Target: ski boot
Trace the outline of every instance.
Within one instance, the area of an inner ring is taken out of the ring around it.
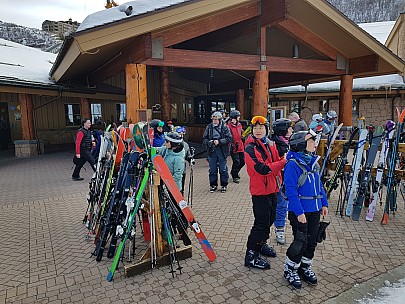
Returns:
[[[266,243],[264,243],[261,247],[260,253],[263,255],[270,257],[271,257],[275,258],[277,255],[274,249],[271,247]]]
[[[302,257],[300,267],[299,267],[297,272],[300,277],[309,284],[312,285],[317,285],[317,279],[316,275],[312,270],[312,266],[313,260],[305,257]]]
[[[275,232],[276,236],[276,240],[278,244],[283,245],[284,245],[286,241],[284,231],[284,227],[276,227]]]
[[[270,263],[265,259],[261,257],[260,257],[259,253],[252,250],[247,250],[246,252],[244,265],[247,267],[249,267],[261,269],[265,270],[270,269]]]
[[[296,289],[301,289],[302,285],[301,280],[297,272],[298,267],[299,269],[300,264],[298,264],[292,261],[286,256],[285,262],[284,265],[284,277],[290,285],[294,287]]]

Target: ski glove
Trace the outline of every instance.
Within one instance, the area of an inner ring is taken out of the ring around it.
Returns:
[[[326,229],[330,223],[331,222],[326,222],[323,220],[319,223],[319,227],[317,237],[317,242],[320,243],[325,240],[326,240]]]

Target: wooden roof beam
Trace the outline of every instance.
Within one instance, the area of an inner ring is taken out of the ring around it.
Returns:
[[[126,64],[131,63],[139,63],[144,61],[147,59],[152,57],[152,40],[150,34],[145,34],[135,38],[128,46],[121,51],[116,54],[105,64],[99,68],[88,75],[89,83],[93,84],[101,82],[117,74],[125,69]]]
[[[259,9],[256,2],[252,2],[241,6],[234,7],[224,12],[219,12],[215,14],[204,17],[200,19],[187,22],[166,30],[158,31],[152,34],[152,39],[163,37],[163,46],[166,47],[174,45],[209,33],[229,26],[249,19],[258,16]]]
[[[379,60],[379,56],[374,54],[370,55],[368,55],[349,59],[349,70],[348,74],[350,74],[354,75],[359,73],[372,72],[377,72],[378,70]]]
[[[304,59],[298,59],[283,57],[278,57],[266,56],[266,62],[260,62],[260,55],[252,55],[228,53],[201,51],[197,51],[165,48],[163,59],[152,58],[144,61],[145,64],[155,66],[163,66],[189,68],[207,69],[211,68],[215,69],[234,70],[256,71],[260,70],[266,66],[268,72],[278,72],[312,74],[343,75],[346,71],[337,70],[335,61]]]
[[[325,41],[319,37],[297,22],[291,19],[287,19],[282,21],[275,26],[286,32],[297,40],[309,47],[315,51],[331,59],[336,60],[337,56],[339,53],[335,48],[330,45]],[[345,59],[347,57],[342,55]]]
[[[268,1],[260,1],[261,5],[260,9],[261,11],[260,20],[261,26],[270,26],[278,23],[282,21],[287,19],[289,12],[289,5],[288,0],[270,0],[272,1],[266,0]]]

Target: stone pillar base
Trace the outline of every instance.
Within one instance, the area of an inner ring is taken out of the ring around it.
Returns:
[[[42,141],[39,142],[39,148],[36,140],[16,140],[14,141],[15,149],[15,156],[21,158],[30,157],[41,154],[44,154],[44,142]],[[40,151],[37,150],[39,149]]]

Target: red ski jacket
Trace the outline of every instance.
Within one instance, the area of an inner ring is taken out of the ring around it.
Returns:
[[[251,195],[266,195],[279,192],[279,187],[282,183],[282,179],[281,172],[286,162],[285,158],[280,158],[275,144],[271,141],[267,140],[266,145],[262,141],[249,136],[248,140],[245,143],[245,161],[248,174],[250,178],[250,191]]]
[[[233,140],[231,144],[231,152],[234,153],[242,152],[244,151],[244,147],[242,139],[242,135],[243,131],[241,123],[238,122],[235,126],[231,121],[228,122],[228,126],[231,132]]]

